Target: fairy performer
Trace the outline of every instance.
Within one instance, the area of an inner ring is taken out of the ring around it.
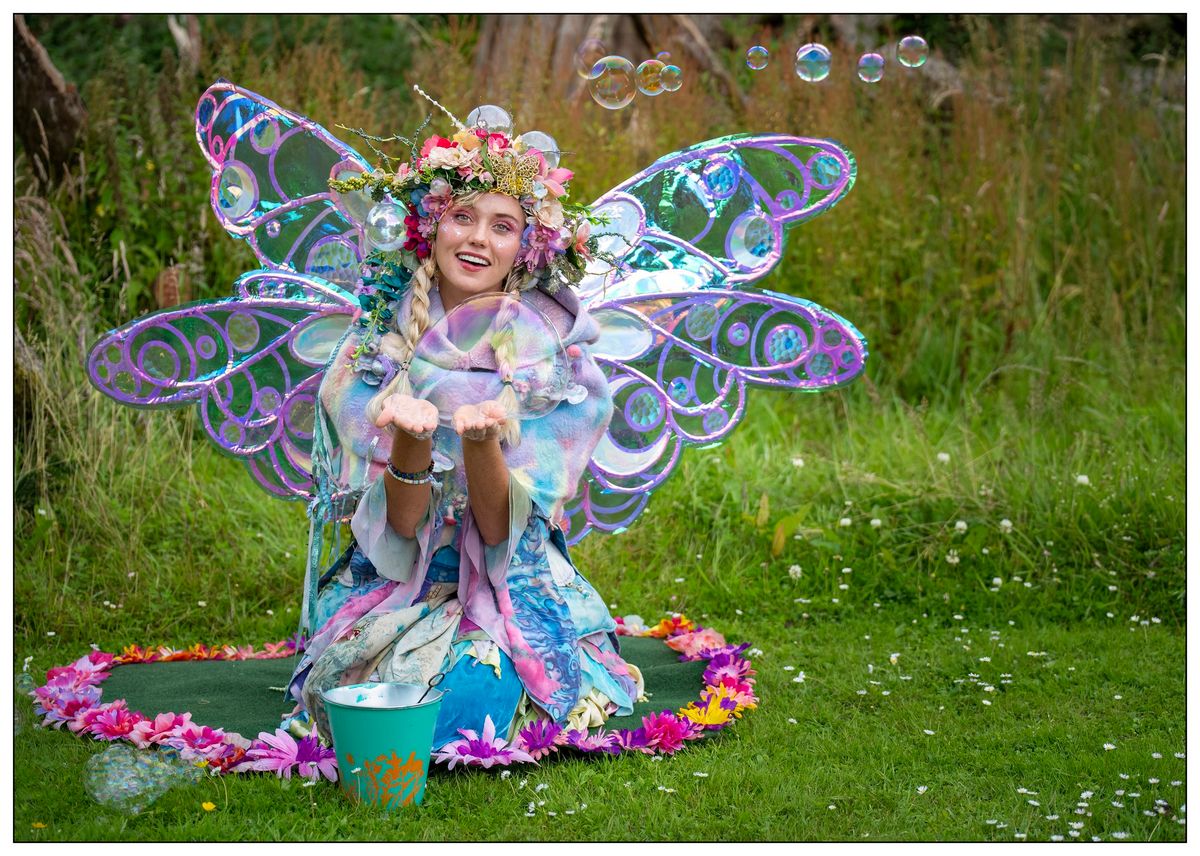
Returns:
[[[816,391],[847,383],[863,371],[867,343],[848,321],[806,300],[750,287],[780,262],[787,228],[826,211],[848,192],[857,173],[851,154],[833,141],[776,134],[723,137],[667,155],[587,206],[573,202],[557,143],[544,132],[514,133],[510,116],[498,107],[478,107],[446,137],[430,136],[399,160],[376,149],[377,167],[315,123],[223,80],[208,89],[196,110],[197,139],[212,168],[212,206],[222,227],[251,246],[263,267],[239,277],[231,297],[160,311],[110,332],[89,354],[88,375],[100,390],[133,406],[199,405],[205,430],[221,449],[244,459],[253,477],[276,497],[307,500],[312,522],[302,619],[309,641],[289,687],[301,714],[327,739],[320,690],[367,680],[424,683],[441,671],[445,694],[433,744],[438,749],[466,730],[493,734],[520,761],[538,738],[564,727],[577,736],[631,710],[646,690],[640,673],[621,658],[614,619],[568,550],[592,531],[619,532],[633,523],[688,447],[719,444],[741,422],[750,386]],[[354,541],[343,550],[340,524],[348,524]]]

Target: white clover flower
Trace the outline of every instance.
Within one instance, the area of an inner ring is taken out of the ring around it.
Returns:
[[[999,527],[1001,532],[1006,534],[1011,532],[1013,528],[1013,525],[1010,519],[1004,518],[999,523]]]
[[[882,526],[882,521],[878,518],[872,518],[870,521],[870,526],[873,528],[878,528]]]
[[[793,564],[788,568],[788,573],[791,578],[797,580],[802,577],[802,570],[801,566],[797,564]]]
[[[1116,748],[1115,744],[1105,742],[1102,747],[1107,751],[1114,750]]]
[[[207,606],[207,602],[202,600],[201,601],[197,601],[197,605],[202,608]]]
[[[948,463],[950,460],[950,454],[943,452],[939,452],[936,457],[939,462],[944,463]]]
[[[961,533],[966,532],[968,528],[968,524],[962,520],[958,520],[955,524],[955,530]]]
[[[889,661],[892,665],[896,665],[901,655],[900,653],[891,653],[889,657]]]
[[[801,468],[805,466],[804,458],[797,456],[791,458],[792,465],[797,468]]]
[[[849,517],[844,517],[839,520],[839,527],[848,527],[852,525],[852,521]]]
[[[928,786],[922,785],[916,788],[918,794],[924,794],[928,790]]]
[[[1075,480],[1078,485],[1086,486],[1090,485],[1090,481],[1088,476],[1084,474],[1080,474],[1076,475]]]
[[[957,550],[951,549],[945,557],[946,562],[951,565],[957,565],[960,560]]]
[[[932,730],[928,729],[923,729],[923,733],[930,736],[932,736],[936,733]]]

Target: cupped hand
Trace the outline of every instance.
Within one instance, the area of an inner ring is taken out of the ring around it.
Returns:
[[[392,394],[384,400],[380,414],[376,421],[378,427],[385,428],[391,425],[418,439],[429,439],[438,424],[438,410],[432,403],[402,394]]]
[[[481,441],[498,438],[507,424],[508,416],[504,407],[496,401],[488,400],[475,405],[464,405],[458,408],[453,415],[452,424],[456,432],[466,440]]]

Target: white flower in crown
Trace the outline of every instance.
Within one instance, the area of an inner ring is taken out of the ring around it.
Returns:
[[[534,204],[534,215],[538,223],[545,227],[559,229],[564,225],[564,211],[561,202],[555,199],[543,199]]]

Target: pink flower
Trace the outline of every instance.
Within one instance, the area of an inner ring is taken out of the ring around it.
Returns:
[[[523,727],[518,735],[516,743],[518,747],[526,751],[532,759],[537,760],[557,751],[559,746],[566,742],[566,736],[561,726],[551,720],[536,720]]]
[[[573,178],[573,171],[563,168],[556,168],[549,171],[548,174],[541,178],[543,184],[551,194],[557,197],[563,196],[566,192],[564,185]]]
[[[446,744],[433,756],[435,761],[446,762],[451,770],[458,763],[489,768],[495,764],[508,765],[513,761],[536,762],[529,753],[515,745],[511,745],[496,737],[495,726],[489,715],[486,715],[482,736],[469,729],[458,729],[463,738]]]
[[[86,731],[99,739],[111,741],[128,737],[136,726],[146,718],[139,712],[126,709],[124,700],[119,700],[98,709],[84,718],[88,723]]]
[[[682,747],[685,740],[689,739],[690,727],[672,712],[666,710],[643,717],[643,729],[646,739],[646,744],[650,749],[659,751],[665,754],[672,754]]]
[[[718,648],[726,644],[725,638],[718,632],[710,628],[701,628],[689,633],[682,634],[666,639],[667,646],[679,652],[689,659],[699,658],[700,652],[714,648]]]
[[[581,752],[592,753],[600,752],[610,754],[619,754],[622,748],[616,732],[605,732],[602,728],[597,730],[595,734],[589,736],[587,730],[571,730],[567,732],[567,744]]]
[[[140,748],[145,748],[162,743],[169,738],[175,736],[192,725],[190,713],[179,714],[171,713],[160,713],[153,719],[144,719],[135,725],[129,736],[130,741]]]
[[[454,142],[436,135],[430,135],[424,142],[420,151],[420,157],[424,160],[436,148],[451,148],[457,146]]]
[[[430,183],[429,192],[421,199],[421,206],[434,221],[439,220],[444,212],[452,203],[452,187],[445,179],[436,178]]]
[[[577,255],[586,260],[590,260],[592,256],[587,244],[590,234],[590,223],[586,220],[582,220],[575,232],[574,237],[573,247]]]
[[[531,270],[536,270],[549,264],[556,255],[564,251],[566,247],[558,230],[554,229],[549,229],[539,225],[528,225],[522,236],[522,248],[518,254],[517,260]]]
[[[303,738],[298,742],[284,729],[276,729],[275,733],[261,732],[257,740],[246,753],[244,762],[239,765],[242,769],[275,772],[279,777],[290,778],[294,768],[301,777],[315,780],[322,775],[330,781],[337,781],[338,775],[336,756],[334,751],[321,745],[313,734]]]
[[[722,652],[710,658],[708,666],[705,671],[703,679],[706,685],[717,685],[723,676],[729,676],[739,680],[744,679],[749,681],[751,676],[757,673],[751,667],[751,662],[734,653]]]
[[[106,679],[113,660],[113,655],[97,651],[93,651],[68,666],[51,668],[47,673],[47,683],[63,677],[68,677],[76,688],[98,684]]]
[[[99,703],[101,692],[98,688],[90,686],[76,688],[70,676],[60,676],[44,686],[35,689],[34,694],[37,714],[45,717],[43,725],[59,728],[65,723],[71,724],[80,714],[96,707]]]
[[[720,678],[719,682],[712,685],[716,689],[723,688],[729,698],[735,701],[739,712],[745,708],[753,709],[757,707],[757,698],[749,681],[741,680],[725,675]]]
[[[617,729],[616,734],[617,744],[624,750],[634,750],[649,754],[654,754],[654,749],[649,744],[649,739],[644,728],[632,729]]]
[[[213,729],[208,726],[199,726],[192,723],[180,729],[172,736],[164,738],[161,742],[180,751],[181,757],[186,760],[206,760],[223,757],[228,751],[223,747],[227,747],[225,732],[221,729]]]

